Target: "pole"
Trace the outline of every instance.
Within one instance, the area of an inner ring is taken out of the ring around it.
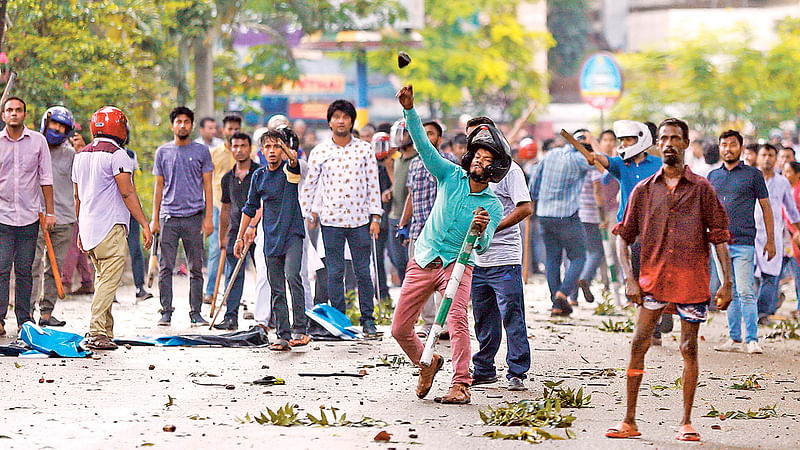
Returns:
[[[54,249],[51,241],[50,236],[45,224],[45,218],[43,214],[39,213],[40,228],[43,233],[44,239],[46,244],[47,252],[51,267],[51,271],[56,285],[58,296],[61,300],[65,298],[65,294],[62,283],[61,277],[61,273],[58,268]]]
[[[210,314],[214,315],[215,308],[217,296],[219,291],[220,282],[223,274],[226,258],[226,249],[222,248],[220,252],[220,255],[215,285],[211,302],[211,307]]]
[[[357,99],[357,118],[356,127],[360,128],[367,124],[369,120],[368,113],[368,101],[367,58],[366,50],[362,48],[356,51],[356,61]]]
[[[226,304],[226,301],[234,284],[234,280],[235,280],[248,253],[249,248],[251,244],[247,244],[242,251],[242,255],[239,259],[231,276],[230,281],[227,285],[221,304],[219,308],[213,316],[212,320],[209,326],[209,330],[213,329],[213,327],[220,312]]]

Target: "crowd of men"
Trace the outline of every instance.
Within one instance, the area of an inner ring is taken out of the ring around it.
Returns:
[[[406,86],[397,95],[405,115],[393,124],[367,125],[355,131],[356,111],[352,103],[340,99],[328,105],[327,120],[332,136],[312,147],[303,139],[306,126],[277,115],[252,135],[243,132],[241,116],[225,115],[219,139],[216,120],[206,117],[198,121],[199,136],[192,141],[195,113],[182,105],[168,115],[173,138],[156,149],[152,172],[155,178],[152,216],[146,219],[133,183],[138,155],[127,147],[129,126],[123,110],[104,106],[91,117],[89,145],[75,131],[79,126],[68,109],[58,105],[46,110],[37,133],[24,125],[28,108],[22,99],[12,96],[2,106],[5,125],[0,137],[0,335],[5,334],[11,268],[16,272],[15,313],[18,326],[33,319],[31,310],[38,305],[40,326],[64,326],[54,315],[59,278],[71,282],[72,272],[87,255],[96,273],[93,281],[82,275],[81,293],[94,293],[87,347],[100,350],[115,349],[111,309],[129,252],[138,298],[153,297],[144,288],[143,250],[158,242],[159,326],[170,326],[175,309],[172,279],[181,242],[189,275],[188,316],[193,326],[209,325],[201,310],[221,285],[231,284],[219,330],[237,330],[246,271],[237,269],[248,256],[256,268],[256,304],[252,317],[259,326],[278,335],[269,349],[284,351],[309,343],[314,332],[305,312],[320,302],[346,312],[345,286],[356,288],[363,336],[377,337],[375,302],[389,298],[387,255],[400,286],[391,334],[414,364],[420,364],[423,346],[439,308],[434,291],[444,291],[470,226],[481,232],[451,304],[443,337],[451,338],[454,375],[448,392],[435,401],[458,404],[469,403],[471,386],[498,382],[495,360],[505,328],[507,339],[507,389],[524,391],[531,360],[524,315],[523,265],[544,269],[554,316],[570,316],[581,293],[586,302],[593,302],[592,282],[598,273],[606,288],[621,275],[628,300],[640,307],[628,371],[628,411],[624,420],[606,433],[610,438],[638,436],[634,413],[646,351],[672,329],[672,315],[680,317],[685,409],[678,440],[698,440],[689,418],[697,380],[697,330],[712,308],[727,309],[729,340],[715,350],[762,353],[757,330],[780,306],[779,284],[788,273],[800,287],[800,211],[800,167],[790,141],[747,144],[738,131],[724,130],[712,145],[690,135],[690,126],[679,119],[666,119],[658,125],[622,119],[596,138],[586,129],[576,130],[569,142],[546,141],[539,156],[530,138],[513,147],[490,117],[474,117],[447,142],[439,121],[422,121],[414,108],[413,88]],[[424,399],[445,359],[435,353],[431,363],[421,367],[416,394]],[[479,349],[472,354],[467,313],[471,303]],[[308,258],[322,257],[313,292]],[[528,238],[531,258],[523,264]]]

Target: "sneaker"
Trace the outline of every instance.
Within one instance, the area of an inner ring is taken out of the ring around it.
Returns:
[[[58,319],[51,315],[48,319],[47,319],[40,318],[37,325],[42,326],[61,327],[66,325],[65,321],[58,320]]]
[[[517,377],[512,377],[508,380],[508,384],[507,391],[524,391],[528,389],[524,384],[523,380]]]
[[[746,342],[745,348],[746,346],[746,352],[750,354],[761,354],[763,353],[763,349],[762,349],[757,341],[752,341],[747,343]]]
[[[499,379],[495,376],[491,376],[493,377],[483,378],[473,378],[472,386],[474,386],[490,384],[496,383]]]
[[[143,288],[138,289],[138,290],[136,294],[136,298],[139,300],[145,300],[153,297],[154,296]]]
[[[376,337],[378,334],[377,329],[374,323],[368,323],[362,326],[363,334],[368,337]]]
[[[743,345],[741,342],[737,342],[730,339],[727,342],[721,345],[714,348],[714,350],[724,352],[739,352],[743,351]]]
[[[238,329],[238,324],[234,322],[227,319],[226,319],[219,323],[215,325],[214,324],[214,328],[220,330],[229,330],[233,331]]]
[[[171,312],[162,312],[162,314],[161,318],[156,325],[161,326],[170,326],[171,322]]]
[[[191,327],[195,327],[208,326],[209,324],[202,316],[199,312],[192,312],[191,311],[190,316]]]

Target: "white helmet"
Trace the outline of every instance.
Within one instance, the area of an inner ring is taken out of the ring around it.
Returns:
[[[617,152],[623,160],[627,160],[636,156],[647,150],[653,143],[652,135],[649,128],[644,123],[630,120],[620,120],[614,122],[614,132],[618,139],[626,137],[636,137],[638,141],[634,144],[623,148],[620,144],[617,148]]]
[[[269,129],[265,127],[260,127],[255,130],[253,134],[253,144],[256,148],[260,148],[261,146],[261,138]]]
[[[267,129],[274,130],[278,128],[282,125],[287,127],[290,126],[289,120],[284,115],[280,114],[276,114],[271,116],[267,124]]]
[[[399,119],[391,126],[390,133],[390,144],[392,148],[400,148],[410,144],[410,137],[407,136],[407,131],[405,119]]]

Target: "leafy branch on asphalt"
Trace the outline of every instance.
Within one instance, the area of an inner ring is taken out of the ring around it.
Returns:
[[[320,415],[317,417],[308,412],[305,417],[301,417],[298,410],[299,406],[288,403],[274,411],[268,407],[264,415],[264,411],[251,417],[247,412],[244,418],[237,417],[236,420],[241,423],[257,423],[261,425],[271,425],[288,427],[293,426],[350,427],[363,427],[386,426],[386,422],[365,416],[357,421],[351,421],[346,419],[346,413],[339,414],[339,408],[320,406]]]
[[[712,403],[711,410],[701,417],[718,417],[722,420],[729,419],[763,419],[780,417],[776,410],[776,405],[762,407],[755,411],[748,409],[747,412],[739,410],[723,412],[716,410]]]

